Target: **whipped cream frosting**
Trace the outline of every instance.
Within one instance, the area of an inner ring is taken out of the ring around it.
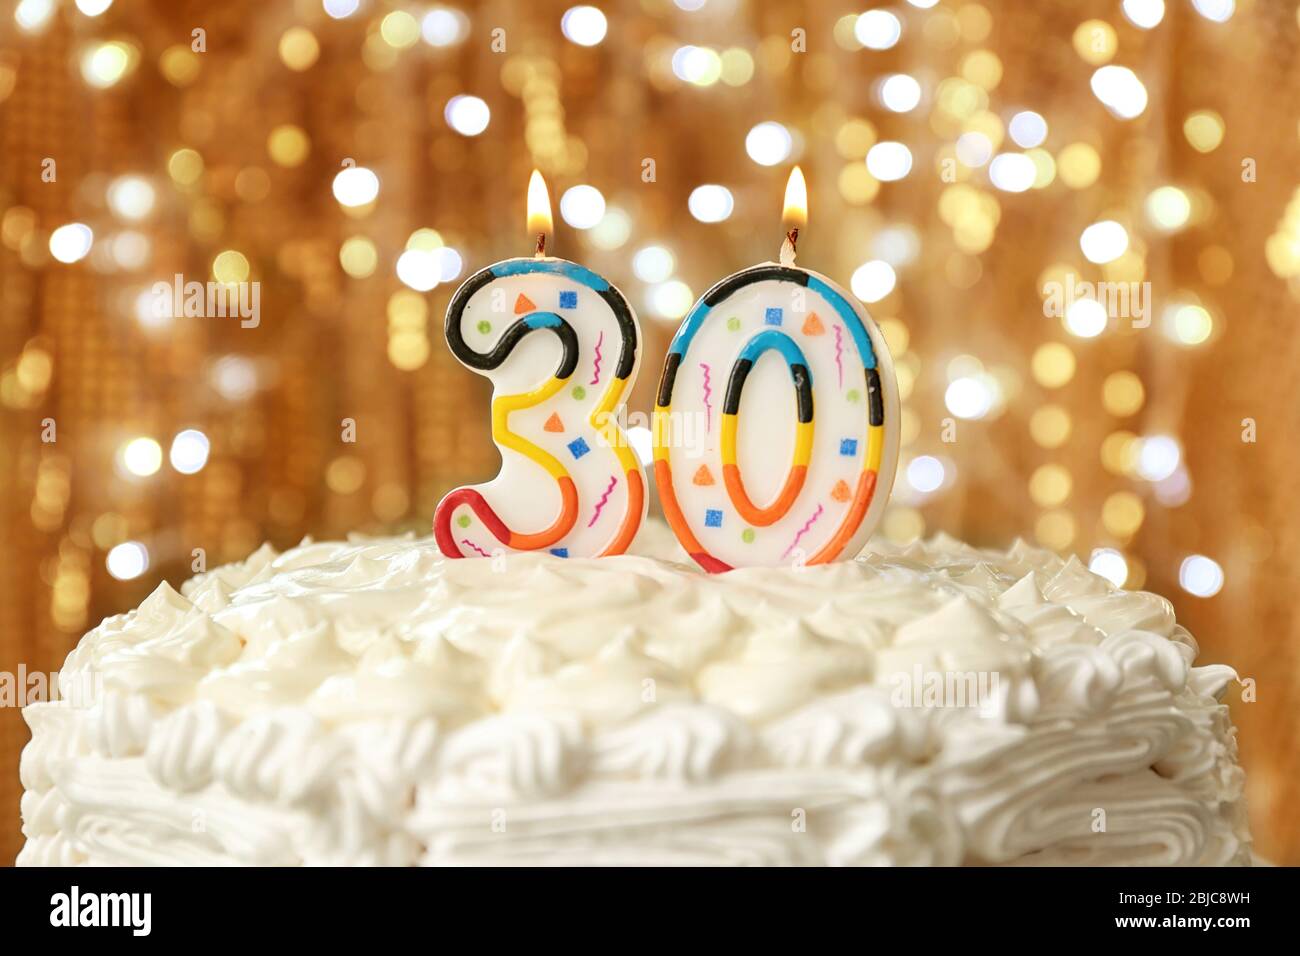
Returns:
[[[855,561],[807,568],[749,568],[712,576],[694,569],[663,526],[648,525],[629,556],[581,560],[534,554],[447,561],[431,539],[402,538],[309,542],[278,555],[271,547],[186,582],[179,593],[164,582],[136,611],[104,620],[67,658],[61,682],[94,680],[92,704],[38,703],[23,711],[34,735],[21,760],[25,844],[19,864],[969,864],[1224,864],[1250,861],[1234,729],[1220,697],[1235,674],[1229,667],[1192,667],[1197,645],[1160,596],[1117,590],[1079,564],[1018,543],[1005,552],[978,550],[943,536],[902,549],[876,544]]]

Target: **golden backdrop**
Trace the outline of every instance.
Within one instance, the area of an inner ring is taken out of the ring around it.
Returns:
[[[1278,0],[899,0],[870,14],[837,0],[601,0],[602,16],[547,0],[439,6],[383,0],[3,0],[0,16],[0,669],[51,672],[89,626],[134,606],[164,578],[178,585],[198,562],[239,560],[265,539],[283,547],[311,535],[426,527],[441,492],[495,472],[483,381],[456,365],[440,336],[443,311],[460,275],[531,248],[522,223],[525,182],[536,165],[564,201],[554,250],[610,276],[639,308],[650,346],[632,408],[648,411],[659,360],[678,316],[718,277],[777,253],[782,185],[794,161],[810,181],[811,215],[799,261],[849,283],[881,322],[895,354],[904,402],[902,470],[882,533],[898,541],[941,530],[989,545],[1021,537],[1080,555],[1108,578],[1168,595],[1210,659],[1232,663],[1250,682],[1231,690],[1258,849],[1270,860],[1299,863],[1295,590],[1299,346],[1291,332],[1300,291],[1300,24],[1295,3]],[[257,319],[157,315],[150,289],[174,278],[258,284]],[[0,860],[19,847],[17,761],[27,731],[10,702],[0,712]]]

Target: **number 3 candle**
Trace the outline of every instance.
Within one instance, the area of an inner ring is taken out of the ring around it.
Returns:
[[[782,246],[780,263],[765,263],[728,276],[704,294],[687,315],[671,343],[659,387],[654,426],[656,483],[667,519],[684,548],[706,571],[719,572],[742,566],[823,563],[854,558],[878,522],[892,483],[897,461],[899,401],[891,359],[880,332],[863,307],[829,278],[794,265],[798,228],[806,222],[806,186],[797,166],[786,189],[786,221],[792,225]]]
[[[616,414],[636,379],[640,355],[640,333],[636,316],[621,292],[600,276],[579,264],[545,255],[545,238],[551,227],[549,198],[539,172],[533,172],[528,191],[528,231],[537,235],[536,256],[501,261],[469,277],[451,298],[446,317],[446,335],[451,351],[462,364],[492,380],[494,393],[491,410],[492,436],[504,459],[499,476],[485,484],[455,489],[440,501],[432,523],[439,548],[449,558],[489,556],[500,550],[547,551],[562,558],[623,554],[645,517],[647,505],[642,467],[616,424]]]

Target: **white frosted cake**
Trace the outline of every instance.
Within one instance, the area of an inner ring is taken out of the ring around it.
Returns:
[[[1191,667],[1198,648],[1160,596],[1117,590],[1079,564],[1018,544],[1005,553],[975,550],[948,538],[865,554],[854,562],[801,569],[746,569],[712,577],[691,567],[662,526],[648,527],[637,544],[641,554],[587,561],[518,554],[503,560],[444,560],[431,538],[307,543],[279,555],[265,546],[244,562],[195,577],[178,593],[164,583],[135,611],[103,621],[67,659],[61,682],[93,682],[94,701],[33,704],[24,711],[34,737],[22,756],[24,864],[1230,864],[1250,861],[1234,729],[1220,695],[1236,675],[1226,666]]]

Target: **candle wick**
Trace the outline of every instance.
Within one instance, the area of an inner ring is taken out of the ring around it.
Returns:
[[[788,267],[793,266],[795,260],[799,231],[797,226],[788,230],[781,248],[780,255],[780,261],[782,265]]]
[[[546,234],[543,232],[538,233],[536,238],[535,257],[538,258],[544,257],[546,252]]]

